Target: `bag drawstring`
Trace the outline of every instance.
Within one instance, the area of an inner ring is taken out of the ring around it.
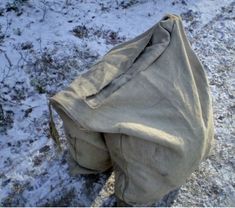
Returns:
[[[49,129],[51,138],[53,139],[55,143],[59,148],[60,152],[62,149],[60,139],[59,134],[57,130],[53,119],[53,115],[50,101],[48,105],[49,111]]]

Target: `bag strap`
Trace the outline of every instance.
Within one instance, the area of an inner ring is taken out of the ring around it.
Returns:
[[[48,106],[49,110],[49,129],[51,138],[53,139],[55,143],[58,147],[61,152],[62,150],[61,143],[59,138],[60,138],[59,134],[56,128],[53,118],[52,108],[51,105],[53,105],[49,102]]]

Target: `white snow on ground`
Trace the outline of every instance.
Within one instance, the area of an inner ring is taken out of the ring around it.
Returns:
[[[204,65],[209,78],[214,102],[214,107],[216,131],[215,137],[216,141],[214,149],[208,159],[202,163],[200,167],[180,190],[178,196],[173,203],[174,206],[235,206],[235,170],[234,120],[235,56],[235,4],[234,0],[212,0],[204,1],[182,0],[131,0],[127,1],[115,0],[100,1],[96,0],[1,0],[0,5],[0,206],[113,206],[115,202],[113,192],[114,178],[108,173],[91,176],[70,176],[66,159],[67,152],[66,143],[63,133],[61,120],[56,116],[56,121],[62,140],[64,152],[58,153],[49,135],[47,98],[67,86],[78,74],[88,70],[93,63],[115,45],[130,39],[143,32],[157,22],[165,13],[174,13],[182,16],[190,42]],[[167,205],[163,200],[160,205]]]

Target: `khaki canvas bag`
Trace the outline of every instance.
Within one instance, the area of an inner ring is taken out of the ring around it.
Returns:
[[[201,64],[190,46],[185,34],[180,17],[173,15],[167,15],[150,29],[133,39],[117,46],[112,49],[86,73],[79,76],[68,87],[51,98],[50,103],[58,113],[63,121],[70,152],[75,162],[74,170],[80,173],[94,173],[101,172],[113,167],[115,174],[115,193],[117,197],[129,204],[142,206],[154,203],[170,191],[183,184],[190,175],[198,166],[201,160],[208,155],[213,138],[212,106],[208,83],[205,73]]]

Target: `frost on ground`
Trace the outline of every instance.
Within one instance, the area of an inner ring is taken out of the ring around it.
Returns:
[[[179,190],[177,198],[172,202],[166,198],[155,206],[235,206],[235,132],[234,128],[235,102],[235,41],[235,0],[212,0],[204,1],[182,0],[143,0],[117,1],[37,0],[6,0],[0,2],[0,170],[0,206],[113,206],[116,200],[113,195],[114,189],[114,176],[109,172],[103,174],[87,176],[79,175],[75,177],[70,176],[66,159],[67,155],[66,140],[63,133],[61,120],[56,116],[56,121],[62,141],[64,152],[58,153],[49,135],[47,99],[70,83],[79,73],[83,73],[99,58],[115,45],[136,36],[154,24],[166,13],[175,13],[182,16],[190,42],[204,65],[208,75],[214,103],[215,133],[215,145],[208,159],[201,164],[199,169],[193,173],[184,186]]]

